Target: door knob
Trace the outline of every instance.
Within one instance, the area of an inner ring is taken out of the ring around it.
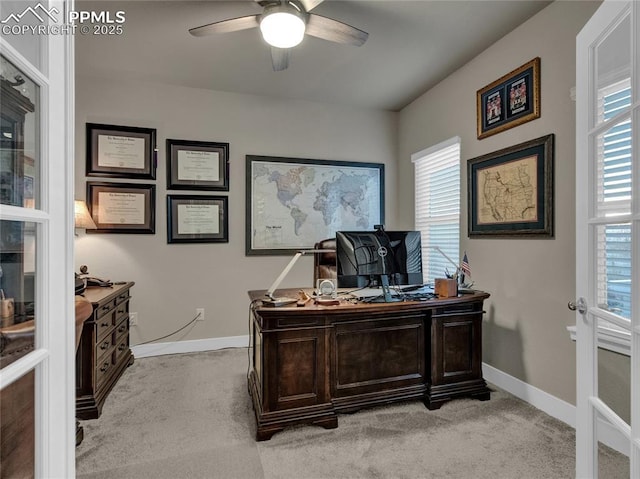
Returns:
[[[585,314],[587,310],[587,306],[586,302],[584,298],[580,297],[577,301],[577,302],[570,301],[568,304],[568,308],[572,311],[576,311],[576,310],[581,314]]]

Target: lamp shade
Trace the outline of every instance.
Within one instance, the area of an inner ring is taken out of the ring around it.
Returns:
[[[296,9],[284,5],[268,9],[262,17],[260,23],[260,27],[264,40],[271,46],[279,48],[290,48],[299,44],[302,40],[304,36],[306,26],[302,16]]]
[[[75,228],[88,229],[98,229],[90,214],[87,207],[85,201],[79,200],[75,200],[74,205]]]

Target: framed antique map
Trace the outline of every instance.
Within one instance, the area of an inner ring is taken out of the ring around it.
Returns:
[[[553,194],[554,188],[554,135],[552,134],[469,160],[467,164],[468,180],[468,237],[491,236],[553,236],[554,216]]]
[[[335,236],[337,230],[373,230],[375,225],[384,223],[384,164],[259,156],[246,155],[246,255],[259,255],[290,254],[301,249],[312,249],[317,241]]]

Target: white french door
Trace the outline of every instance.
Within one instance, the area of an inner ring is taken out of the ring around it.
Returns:
[[[640,5],[633,1],[605,0],[577,37],[576,80],[576,292],[577,302],[570,306],[576,309],[577,361],[576,478],[592,479],[598,477],[597,423],[604,420],[629,440],[631,478],[640,478],[640,190],[639,124],[640,120],[640,76],[638,70],[640,63]],[[630,424],[620,417],[598,396],[598,333],[603,327],[630,338],[631,349],[631,419]]]
[[[0,5],[0,85],[2,89],[0,100],[0,283],[2,303],[1,326],[8,335],[17,331],[33,339],[32,346],[0,355],[0,390],[4,397],[23,398],[12,406],[14,410],[4,410],[3,421],[18,409],[26,411],[15,428],[20,438],[25,429],[36,439],[21,446],[33,450],[25,464],[15,460],[5,449],[0,466],[6,476],[9,466],[24,475],[39,478],[70,478],[75,476],[75,345],[73,275],[73,37],[56,27],[65,22],[64,14],[73,8],[73,1],[19,1],[1,0]],[[35,33],[22,28],[33,24],[41,28]],[[26,398],[15,393],[16,389],[29,392]],[[11,444],[2,437],[3,447]]]

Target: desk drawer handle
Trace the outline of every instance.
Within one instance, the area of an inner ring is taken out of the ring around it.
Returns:
[[[110,342],[106,341],[100,345],[100,349],[105,350],[109,348],[110,344]]]
[[[109,367],[109,363],[106,362],[102,364],[104,365],[100,368],[101,373],[102,372],[106,372]]]

